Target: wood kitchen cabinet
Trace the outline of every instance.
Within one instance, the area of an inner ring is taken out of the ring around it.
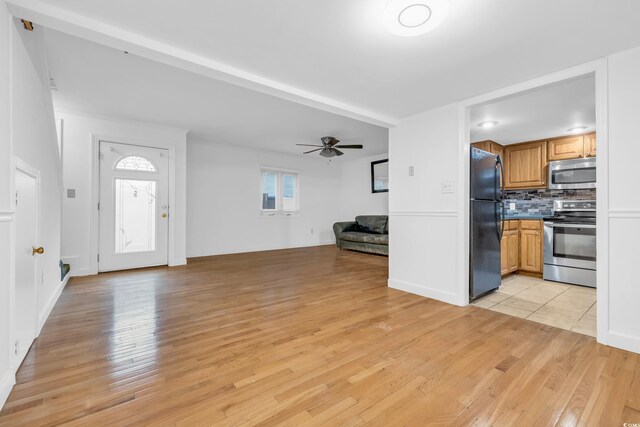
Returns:
[[[548,161],[576,159],[581,158],[585,156],[585,136],[581,135],[577,136],[571,136],[553,139],[548,141]]]
[[[543,240],[542,221],[538,220],[520,220],[520,261],[519,270],[535,273],[542,273],[543,265]]]
[[[591,134],[584,135],[584,156],[587,157],[595,157],[596,155],[596,133],[589,133]]]
[[[501,243],[501,275],[503,276],[516,271],[519,269],[519,220],[507,220],[505,224],[503,236]]]
[[[504,150],[505,182],[506,189],[513,189],[546,188],[547,141],[535,141],[531,142],[506,146]]]
[[[472,143],[471,146],[478,149],[498,155],[502,158],[504,158],[504,147],[496,142],[489,140],[485,140],[487,141],[483,141]]]

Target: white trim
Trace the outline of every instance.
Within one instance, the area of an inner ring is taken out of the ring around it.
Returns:
[[[619,348],[636,353],[640,353],[640,338],[627,335],[623,334],[613,331],[608,331],[608,345]]]
[[[43,327],[47,320],[50,314],[58,300],[66,285],[70,279],[71,275],[67,274],[63,280],[61,281],[56,290],[52,295],[46,305],[39,314],[38,320],[38,324],[36,334],[36,338],[39,337]]]
[[[188,259],[223,255],[238,254],[242,254],[256,252],[260,252],[278,250],[282,250],[302,248],[315,247],[320,246],[335,245],[335,240],[331,239],[332,240],[324,240],[316,243],[287,245],[267,246],[258,246],[248,247],[237,250],[233,250],[213,253],[201,254],[189,254],[184,262],[186,263]]]
[[[431,217],[458,217],[459,213],[458,211],[442,211],[433,210],[429,211],[390,211],[388,215],[391,216],[410,216]]]
[[[463,189],[460,193],[459,208],[462,213],[459,217],[458,229],[463,231],[463,240],[459,253],[459,271],[465,272],[459,276],[458,291],[462,300],[468,303],[469,297],[469,210],[468,206],[469,192],[469,149],[470,145],[469,114],[471,107],[552,84],[584,76],[590,74],[595,74],[596,84],[596,128],[598,151],[597,159],[598,183],[597,201],[597,223],[598,245],[597,276],[597,341],[607,345],[609,334],[609,277],[608,272],[609,262],[608,221],[603,219],[610,217],[608,210],[608,110],[607,59],[601,59],[584,64],[514,85],[459,102],[459,128],[460,136],[459,159],[459,178]]]
[[[640,218],[640,210],[633,210],[630,209],[626,210],[609,210],[608,218]]]
[[[383,127],[392,127],[397,125],[397,119],[372,111],[277,81],[264,76],[252,73],[170,45],[121,28],[110,25],[98,20],[51,5],[38,0],[9,0],[5,2],[9,10],[14,16],[35,22],[43,26],[119,50],[126,51],[139,56],[211,78],[286,100]]]
[[[0,380],[0,409],[2,409],[8,397],[11,392],[13,387],[15,384],[15,375],[13,369],[8,369],[3,375]]]
[[[73,277],[77,277],[95,275],[96,273],[90,268],[92,267],[87,267],[76,269],[72,268],[74,267],[72,266],[70,271],[67,276]]]
[[[458,295],[454,293],[439,290],[428,287],[407,282],[395,279],[388,279],[388,287],[394,289],[410,293],[456,305],[460,305]]]

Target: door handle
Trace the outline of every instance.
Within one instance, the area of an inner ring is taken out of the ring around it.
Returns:
[[[39,248],[32,247],[32,256],[35,256],[37,254],[43,254],[44,252],[44,248],[42,247],[37,247]]]
[[[168,215],[166,214],[168,213],[162,213],[161,217],[164,219],[165,217],[166,219]]]

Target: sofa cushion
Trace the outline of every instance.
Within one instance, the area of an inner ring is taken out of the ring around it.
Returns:
[[[386,234],[376,234],[364,232],[354,231],[348,231],[340,234],[340,239],[347,241],[363,243],[368,243],[384,245],[388,245],[389,240],[389,236]]]
[[[359,229],[359,231],[371,233],[383,234],[385,230],[387,224],[388,216],[378,215],[362,216],[358,216],[355,218]]]

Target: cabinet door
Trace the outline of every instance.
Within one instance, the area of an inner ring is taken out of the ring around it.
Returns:
[[[535,188],[546,187],[547,146],[546,141],[537,141],[535,142],[514,145],[505,147],[505,171],[506,181],[505,186],[508,188]]]
[[[491,142],[490,147],[490,152],[493,154],[499,155],[503,160],[504,158],[504,147],[501,145],[494,142]]]
[[[501,275],[505,276],[504,275],[509,273],[508,257],[509,253],[507,232],[505,232],[501,241]]]
[[[491,152],[491,145],[492,141],[488,140],[487,141],[483,141],[477,142],[471,144],[471,147],[479,149],[487,152]]]
[[[596,133],[592,133],[584,136],[584,147],[585,157],[595,157],[596,155]]]
[[[584,157],[584,138],[581,134],[580,136],[572,136],[550,140],[548,143],[548,161],[575,159]]]
[[[507,248],[508,252],[507,259],[507,272],[513,272],[519,270],[519,233],[516,229],[515,231],[510,231],[507,237]]]
[[[520,231],[520,270],[538,273],[542,272],[542,238],[541,231],[535,230],[524,229]]]

